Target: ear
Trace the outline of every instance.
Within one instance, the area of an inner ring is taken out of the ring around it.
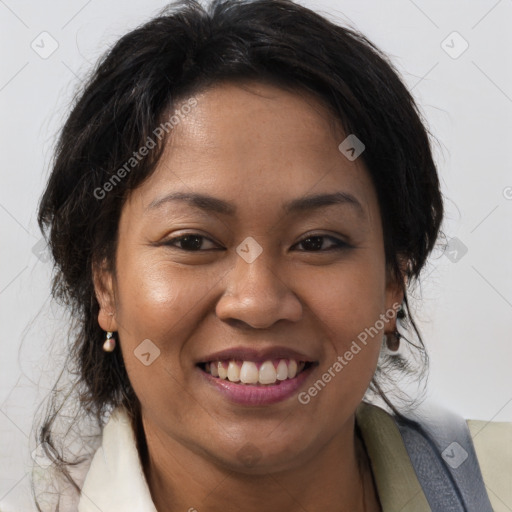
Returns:
[[[98,315],[98,322],[101,328],[105,331],[110,331],[114,332],[118,330],[118,327],[115,314],[116,312],[116,305],[114,289],[114,277],[105,260],[101,262],[93,265],[93,279],[96,298],[99,304],[100,309]]]
[[[398,305],[402,304],[404,297],[404,291],[407,285],[407,269],[408,261],[399,255],[400,276],[396,276],[388,269],[386,273],[386,311],[391,310],[397,312],[398,310]],[[396,327],[396,313],[391,320],[390,318],[390,331],[394,331]]]

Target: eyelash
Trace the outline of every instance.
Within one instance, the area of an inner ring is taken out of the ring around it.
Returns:
[[[335,237],[328,235],[309,235],[293,245],[298,245],[310,239],[320,238],[321,239],[329,239],[335,243],[334,247],[331,247],[327,249],[321,249],[317,251],[309,251],[305,250],[299,252],[325,252],[335,250],[343,250],[351,247],[350,245]],[[205,249],[191,250],[178,247],[175,244],[180,242],[187,238],[197,238],[207,240],[214,243],[213,241],[205,236],[195,233],[191,233],[169,239],[161,244],[187,252],[200,252],[216,250],[217,249]]]

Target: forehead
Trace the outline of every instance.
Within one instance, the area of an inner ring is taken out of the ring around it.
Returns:
[[[342,192],[356,196],[366,209],[372,208],[371,202],[376,200],[372,183],[361,159],[350,161],[337,148],[346,136],[327,107],[311,95],[301,92],[290,92],[272,85],[260,83],[235,84],[227,82],[209,88],[194,96],[196,103],[175,125],[170,134],[165,150],[155,171],[136,194],[144,211],[163,192],[199,192],[218,196],[234,202],[250,197],[255,208],[264,208],[274,203],[284,203],[298,197],[320,192]]]
[[[244,82],[240,83],[222,82],[201,92],[195,96],[197,104],[178,124],[171,134],[168,145],[169,150],[185,149],[202,153],[206,150],[212,153],[219,152],[223,154],[243,149],[245,151],[253,149],[255,153],[263,146],[277,151],[289,149],[294,146],[297,153],[301,148],[318,153],[318,157],[325,155],[326,149],[338,140],[343,134],[340,124],[328,107],[311,94],[301,90],[291,92],[270,84],[255,82]]]

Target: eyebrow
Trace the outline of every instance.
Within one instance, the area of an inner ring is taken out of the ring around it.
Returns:
[[[352,194],[345,192],[335,192],[335,193],[311,195],[289,201],[283,204],[282,208],[285,214],[291,214],[314,210],[325,207],[336,205],[346,205],[351,207],[362,217],[364,217],[364,210],[361,204]],[[175,192],[154,200],[148,206],[145,210],[151,210],[156,209],[167,203],[177,201],[185,202],[191,206],[209,212],[232,216],[236,215],[237,209],[233,204],[218,198],[204,194],[196,193],[191,193]]]

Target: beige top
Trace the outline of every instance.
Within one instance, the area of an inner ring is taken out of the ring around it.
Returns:
[[[430,512],[429,506],[408,455],[399,430],[393,418],[384,410],[373,405],[362,403],[356,411],[356,420],[361,430],[371,463],[383,512]],[[484,481],[494,512],[512,512],[512,423],[467,420]]]
[[[102,444],[95,454],[86,476],[77,512],[156,512],[141,465],[130,420],[123,409],[118,408],[113,413],[103,431]],[[417,478],[398,429],[392,417],[385,410],[362,402],[356,412],[356,421],[360,428],[370,459],[383,512],[430,512],[430,508]],[[490,422],[467,420],[491,503],[495,512],[512,512],[512,423]]]

